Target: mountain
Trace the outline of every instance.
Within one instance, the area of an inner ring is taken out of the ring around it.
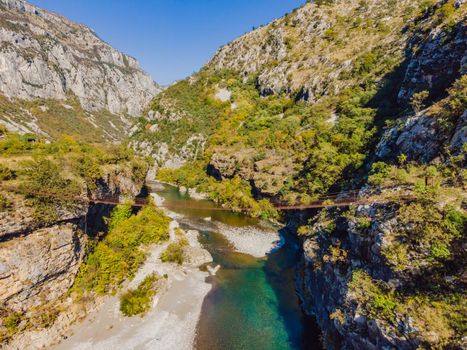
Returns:
[[[304,312],[315,316],[323,332],[324,345],[330,349],[372,349],[461,348],[466,328],[462,321],[465,311],[465,250],[467,226],[465,181],[467,126],[467,35],[466,26],[467,6],[463,0],[382,1],[378,0],[322,0],[310,2],[286,15],[233,41],[220,49],[207,65],[190,77],[171,86],[153,99],[146,115],[132,130],[132,146],[140,152],[155,159],[159,179],[204,192],[211,198],[236,210],[248,209],[254,216],[277,218],[279,214],[265,201],[305,205],[324,197],[329,208],[281,214],[289,229],[301,237],[304,256],[295,277]],[[333,200],[357,202],[353,205],[335,207]]]
[[[194,153],[201,154],[200,147],[210,144],[205,141],[221,131],[236,136],[234,143],[237,148],[250,149],[249,163],[255,154],[276,163],[280,160],[295,158],[296,150],[286,150],[291,147],[270,147],[238,139],[251,129],[263,127],[252,123],[292,124],[295,130],[280,130],[291,136],[286,138],[291,146],[297,133],[313,127],[310,122],[322,119],[322,131],[340,127],[339,120],[345,122],[342,111],[347,109],[343,100],[354,100],[356,105],[370,104],[374,111],[370,111],[367,120],[360,120],[359,125],[366,124],[368,133],[375,122],[382,123],[387,119],[395,119],[396,115],[408,106],[414,93],[429,87],[434,102],[459,74],[465,47],[464,34],[460,30],[457,37],[445,36],[443,50],[450,50],[450,62],[425,57],[420,67],[416,51],[426,37],[441,40],[438,33],[442,27],[436,25],[427,12],[428,18],[417,18],[424,11],[430,11],[428,2],[399,1],[365,1],[363,7],[359,1],[333,1],[331,5],[310,3],[279,19],[239,38],[220,49],[207,65],[197,74],[172,86],[154,99],[148,114],[148,123],[134,130],[134,139],[143,141],[142,151],[155,157],[159,163],[168,167],[181,165],[187,160],[193,159]],[[215,159],[234,158],[222,144],[230,141],[210,143]],[[460,6],[461,2],[448,2],[454,8]],[[270,109],[267,116],[259,116],[266,109]],[[438,13],[436,21],[441,21],[440,16],[449,16]],[[292,163],[304,163],[300,158]],[[314,115],[304,119],[304,114]],[[311,111],[305,106],[314,106]]]
[[[57,137],[62,133],[72,134],[91,140],[119,140],[123,138],[134,117],[138,117],[149,101],[161,90],[146,73],[141,70],[136,60],[118,51],[103,41],[88,27],[73,22],[61,16],[41,9],[23,0],[0,0],[0,106],[1,110],[0,121],[13,131],[40,133],[52,137]]]

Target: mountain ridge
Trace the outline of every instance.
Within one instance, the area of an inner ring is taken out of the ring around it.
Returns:
[[[70,21],[64,17],[41,9],[23,0],[1,0],[0,5],[3,9],[0,18],[0,41],[1,45],[0,68],[0,93],[9,100],[18,99],[19,106],[16,118],[12,112],[7,120],[3,118],[4,122],[11,128],[35,131],[41,130],[50,135],[46,124],[32,129],[29,124],[38,124],[41,120],[41,113],[34,113],[27,102],[37,99],[61,101],[66,105],[73,105],[66,101],[75,96],[82,110],[82,118],[75,118],[83,125],[83,129],[94,128],[101,112],[106,111],[108,121],[101,127],[115,139],[122,139],[132,122],[132,118],[139,116],[147,104],[161,89],[140,67],[136,59],[120,52],[99,38],[95,32],[84,25]],[[28,110],[38,121],[22,112],[22,108]]]

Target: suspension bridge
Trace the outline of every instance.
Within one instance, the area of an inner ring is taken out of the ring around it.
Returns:
[[[413,199],[412,196],[402,193],[392,193],[390,197],[379,195],[374,195],[366,197],[359,196],[360,189],[344,191],[337,193],[332,193],[305,204],[292,204],[271,200],[271,203],[275,209],[285,211],[315,209],[330,207],[343,207],[353,205],[359,205],[382,204],[392,201],[407,201]],[[72,202],[82,204],[93,204],[112,205],[127,204],[133,207],[145,207],[151,203],[150,197],[135,197],[131,199],[123,198],[119,194],[109,195],[92,196],[85,194],[75,194],[53,191],[37,191],[25,190],[19,186],[5,185],[0,185],[0,190],[28,196],[67,202]],[[232,208],[220,206],[215,207],[204,205],[196,205],[188,203],[181,205],[168,202],[163,205],[168,209],[208,210],[232,211]],[[252,211],[252,209],[242,209],[241,211]]]

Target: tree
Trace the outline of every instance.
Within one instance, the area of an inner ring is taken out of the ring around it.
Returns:
[[[413,95],[411,101],[411,105],[415,113],[418,114],[422,110],[425,105],[426,100],[429,96],[429,92],[425,90],[424,90]]]

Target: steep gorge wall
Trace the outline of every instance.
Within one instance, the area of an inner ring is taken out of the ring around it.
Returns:
[[[417,300],[412,306],[397,307],[385,318],[383,309],[375,314],[368,315],[368,304],[374,302],[370,297],[366,300],[353,283],[361,283],[362,292],[371,295],[373,286],[368,279],[353,277],[361,271],[367,273],[372,280],[401,295],[413,293],[425,293],[424,289],[440,287],[445,293],[456,295],[464,290],[462,274],[462,255],[456,256],[465,242],[465,232],[450,244],[451,260],[442,267],[437,266],[426,243],[403,241],[394,257],[388,252],[400,238],[398,232],[409,232],[409,237],[417,235],[414,223],[410,220],[417,220],[417,216],[444,210],[450,206],[449,198],[434,204],[438,209],[432,211],[429,203],[418,213],[409,218],[404,215],[404,204],[396,200],[387,204],[370,204],[351,207],[349,211],[338,209],[324,209],[310,220],[309,232],[303,242],[304,255],[297,273],[297,286],[305,311],[315,316],[324,332],[325,345],[332,349],[379,349],[384,348],[415,349],[449,345],[449,349],[463,347],[462,334],[450,331],[442,317],[454,317],[451,310],[439,314]],[[452,32],[447,32],[440,28],[431,29],[422,44],[416,43],[417,38],[411,43],[418,47],[410,57],[402,86],[398,94],[399,102],[402,106],[408,106],[414,93],[425,90],[431,99],[422,110],[400,117],[392,127],[386,128],[375,150],[374,161],[385,161],[394,165],[403,157],[414,165],[439,164],[453,165],[453,156],[458,156],[461,168],[465,166],[465,144],[467,140],[467,128],[465,99],[457,108],[453,115],[446,117],[439,111],[449,107],[449,97],[445,103],[447,88],[456,89],[457,96],[465,96],[466,52],[467,39],[465,20],[452,26]],[[397,188],[375,190],[388,196],[393,191],[405,190],[407,195],[414,195],[414,189],[401,185]],[[376,187],[366,184],[359,194],[360,198],[369,197]],[[457,189],[462,205],[465,211],[465,185]],[[452,299],[448,305],[462,307],[462,302]],[[379,293],[392,302],[392,292],[385,294],[377,289]],[[422,318],[426,316],[430,321],[420,321],[414,314]],[[442,298],[437,296],[433,299],[442,304]],[[439,277],[440,270],[444,276]]]
[[[40,124],[41,113],[28,108],[28,104],[20,101],[40,100],[43,105],[42,109],[52,109],[44,102],[48,100],[57,100],[66,105],[65,111],[74,109],[67,100],[76,97],[84,111],[84,121],[89,127],[106,126],[109,134],[125,133],[133,117],[139,116],[148,103],[160,89],[146,73],[142,71],[135,59],[118,51],[103,41],[90,29],[56,14],[41,9],[22,0],[1,0],[0,8],[0,93],[21,107],[13,113],[4,113],[0,120],[13,131],[45,132],[46,128]],[[114,125],[98,121],[106,117],[110,118]],[[106,110],[111,116],[101,112]]]
[[[59,340],[62,334],[70,324],[86,315],[86,308],[93,307],[93,303],[79,305],[66,295],[74,282],[75,277],[85,256],[90,238],[105,229],[104,216],[109,216],[112,205],[90,205],[84,204],[61,210],[60,216],[53,222],[46,224],[37,221],[33,214],[33,210],[21,196],[4,193],[5,197],[12,203],[12,208],[8,211],[0,213],[0,298],[2,326],[8,328],[8,321],[13,322],[15,329],[14,337],[2,334],[7,349],[26,349],[41,348]],[[97,181],[93,196],[116,196],[135,197],[140,191],[143,183],[135,182],[131,174],[125,175],[125,171],[117,166],[107,172],[102,178]]]

